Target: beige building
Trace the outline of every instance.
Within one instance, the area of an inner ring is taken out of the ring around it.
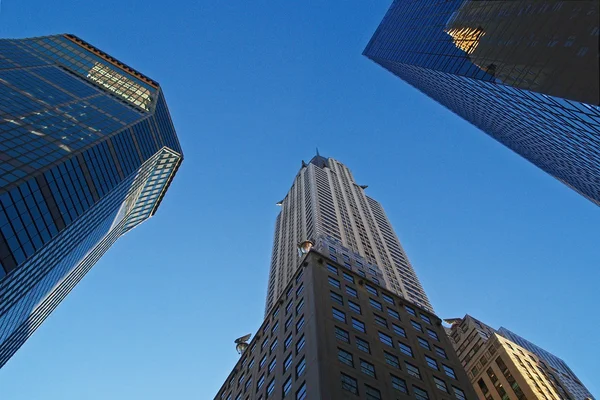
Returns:
[[[550,367],[541,359],[526,349],[498,334],[493,328],[466,314],[464,318],[445,320],[452,325],[447,332],[462,364],[467,373],[480,400],[505,400],[514,399],[523,400],[527,399],[564,400],[573,398],[558,381]]]

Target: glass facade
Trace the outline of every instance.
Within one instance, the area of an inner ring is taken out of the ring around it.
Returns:
[[[600,95],[598,72],[599,6],[597,1],[469,0],[395,0],[364,51],[366,56],[481,129],[497,140],[600,206]]]
[[[0,367],[10,358],[110,246],[123,234],[154,214],[183,158],[182,153],[161,89],[157,83],[71,34],[14,40],[0,39]]]

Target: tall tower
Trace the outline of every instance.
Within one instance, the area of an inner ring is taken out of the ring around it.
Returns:
[[[381,272],[382,283],[375,276],[375,282],[430,311],[432,307],[380,203],[364,194],[367,186],[357,184],[348,168],[338,161],[317,154],[308,164],[303,162],[291,188],[283,200],[278,203],[281,207],[281,213],[277,216],[265,312],[269,311],[296,271],[297,265],[297,244],[305,240],[319,241],[324,239],[329,244],[324,248],[335,259],[340,258],[340,262],[355,266],[358,273],[367,273],[374,270]]]
[[[502,1],[476,0],[427,0],[417,1],[395,0],[362,54],[369,58],[482,130],[596,204],[600,206],[600,115],[599,56],[599,5],[597,0]]]
[[[183,159],[182,153],[160,86],[154,81],[75,36],[67,34],[19,40],[0,40],[0,367],[9,359],[117,239],[155,213]]]

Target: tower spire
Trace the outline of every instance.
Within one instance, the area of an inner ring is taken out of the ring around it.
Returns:
[[[320,156],[319,151],[317,146],[316,149],[316,154],[318,158]]]

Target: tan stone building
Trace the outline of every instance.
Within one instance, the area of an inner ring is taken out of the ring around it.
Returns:
[[[451,326],[447,332],[462,364],[467,373],[480,400],[508,400],[513,399],[524,400],[529,399],[562,400],[574,398],[560,383],[549,366],[537,356],[526,349],[498,334],[493,328],[466,314],[464,318],[446,320]]]

